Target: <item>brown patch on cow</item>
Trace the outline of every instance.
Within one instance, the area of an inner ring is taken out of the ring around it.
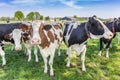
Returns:
[[[47,34],[50,40],[50,42],[54,43],[54,38],[55,40],[53,33],[50,31],[49,30]]]
[[[19,29],[23,29],[21,30],[27,34],[32,36],[33,28],[32,30],[32,25],[21,24],[19,27],[21,28]]]
[[[61,31],[60,33],[60,37],[63,37],[63,33]]]
[[[55,24],[53,25],[55,29],[62,29],[62,24],[58,23],[60,24]]]
[[[12,39],[12,35],[8,34],[7,34],[3,37],[6,39],[12,40],[10,39]]]
[[[53,27],[50,25],[44,25],[44,29],[47,30],[49,30]]]
[[[47,38],[43,30],[44,28],[44,24],[42,22],[39,29],[39,33],[41,38],[41,42],[40,46],[44,49],[45,47],[49,47],[50,43]]]

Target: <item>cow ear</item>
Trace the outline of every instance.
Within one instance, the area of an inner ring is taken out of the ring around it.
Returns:
[[[97,16],[95,15],[91,16],[94,18],[97,18]]]
[[[25,31],[28,30],[28,26],[24,24],[22,24],[18,27],[21,27],[19,28],[23,30],[21,31]]]
[[[7,39],[11,40],[12,38],[12,32],[11,34],[7,34],[3,37],[6,39]]]
[[[44,29],[44,24],[42,22],[40,25],[40,29]]]

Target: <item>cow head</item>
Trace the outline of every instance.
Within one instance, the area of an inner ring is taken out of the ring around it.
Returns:
[[[9,39],[13,39],[15,47],[15,50],[21,50],[22,48],[21,47],[21,43],[20,45],[21,41],[21,35],[23,32],[19,29],[15,29],[12,31],[13,32],[7,35],[5,35],[5,38]]]
[[[113,24],[112,26],[115,27],[116,31],[119,32],[120,32],[120,18],[116,19],[118,18],[114,19]]]
[[[32,35],[31,33],[32,37],[31,42],[33,44],[41,44],[40,31],[41,30],[43,29],[44,25],[44,24],[38,21],[33,21],[32,24]]]
[[[104,23],[95,16],[91,17],[90,17],[88,21],[88,24],[91,38],[99,38],[103,37],[107,39],[111,39],[113,37],[113,33],[106,27]]]
[[[5,35],[5,38],[9,39],[13,39],[15,47],[15,50],[21,50],[22,49],[21,44],[21,43],[23,39],[23,37],[28,37],[30,34],[30,28],[29,30],[30,26],[30,25],[24,23],[23,25],[23,23],[21,24],[20,25],[18,29],[15,29],[12,31],[13,32],[7,35]]]

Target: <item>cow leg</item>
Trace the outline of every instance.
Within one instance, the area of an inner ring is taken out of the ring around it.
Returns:
[[[72,55],[72,51],[70,46],[67,50],[67,51],[68,58],[67,65],[65,66],[70,67],[70,63]]]
[[[109,58],[109,51],[110,45],[112,40],[111,39],[108,43],[108,45],[106,47],[106,58]]]
[[[118,44],[120,44],[120,32],[118,32]]]
[[[82,71],[86,71],[85,64],[85,59],[86,49],[86,45],[84,45],[84,49],[82,55],[81,55],[82,67]]]
[[[58,49],[58,56],[60,56],[61,55],[60,50],[60,46]]]
[[[99,56],[101,56],[102,52],[103,44],[102,38],[100,38],[100,49],[98,55]]]
[[[13,51],[15,47],[14,45],[11,47],[11,51]]]
[[[31,58],[31,49],[27,49],[28,54],[27,52],[28,56],[28,62],[30,62]]]
[[[2,47],[0,47],[0,54],[2,58],[2,66],[6,65],[5,53],[3,49],[2,51]]]
[[[37,51],[37,46],[34,46],[34,52],[35,58],[35,62],[38,62],[38,58]]]
[[[47,58],[44,54],[44,53],[43,51],[42,55],[44,62],[44,73],[47,73],[48,69],[47,64]]]
[[[53,50],[51,55],[50,56],[49,64],[50,68],[50,76],[54,76],[53,66],[53,62],[54,58],[55,50]]]
[[[24,53],[27,57],[28,56],[28,52],[26,47]]]

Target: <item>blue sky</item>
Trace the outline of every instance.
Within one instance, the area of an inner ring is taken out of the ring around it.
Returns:
[[[97,15],[99,17],[103,18],[107,18],[120,17],[120,0],[0,0],[0,17],[3,16],[8,16],[12,17],[14,16],[14,12],[18,11],[16,10],[21,10],[25,15],[32,11],[36,11],[40,12],[40,14],[45,16],[56,17],[71,16],[76,15],[82,17],[88,17],[93,15]]]

